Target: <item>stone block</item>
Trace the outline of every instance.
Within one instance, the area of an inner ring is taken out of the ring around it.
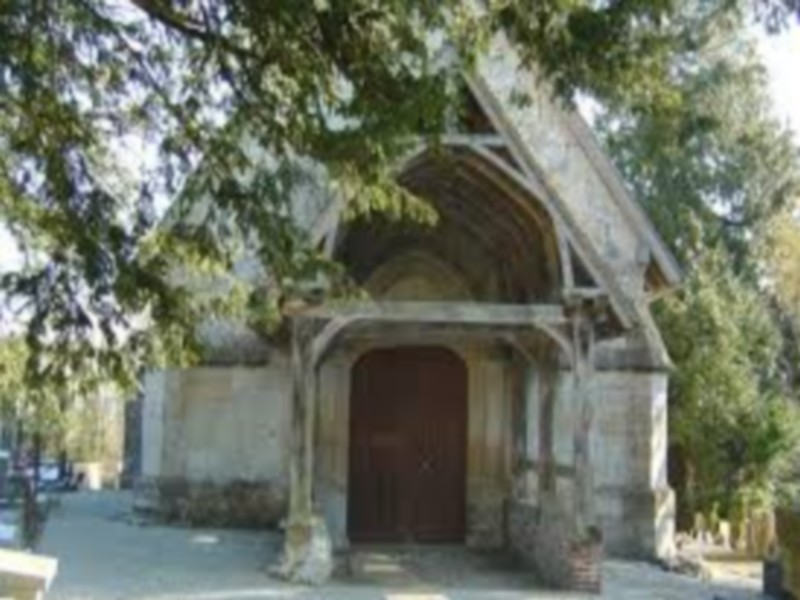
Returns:
[[[56,559],[49,557],[34,555],[29,553],[4,549],[0,549],[0,591],[8,594],[16,600],[40,600],[51,584],[56,574],[58,563]]]
[[[675,505],[674,494],[670,488],[655,490],[646,490],[612,487],[597,488],[596,499],[597,512],[602,528],[605,549],[608,554],[618,557],[643,560],[668,559],[674,554],[674,539]]]
[[[731,546],[732,535],[731,532],[731,525],[729,521],[725,520],[721,520],[719,524],[717,533],[716,542],[720,545],[726,548],[730,548]]]

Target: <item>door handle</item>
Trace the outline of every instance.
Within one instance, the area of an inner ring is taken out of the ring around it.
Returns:
[[[420,464],[420,472],[425,473],[432,471],[432,465],[430,461],[426,460],[422,460]]]

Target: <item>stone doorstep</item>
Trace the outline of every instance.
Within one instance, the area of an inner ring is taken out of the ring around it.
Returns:
[[[3,592],[11,592],[13,597],[19,600],[37,599],[41,597],[42,593],[48,589],[56,574],[58,563],[57,559],[13,550],[0,549],[0,586]]]

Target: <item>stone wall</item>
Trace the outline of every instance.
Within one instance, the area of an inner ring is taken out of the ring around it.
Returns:
[[[143,414],[143,476],[151,478],[172,478],[223,483],[236,480],[253,481],[282,480],[286,478],[290,414],[288,365],[285,358],[276,353],[270,365],[256,368],[228,367],[206,367],[158,372],[148,375],[145,386],[146,396]]]
[[[602,585],[602,539],[598,537],[578,543],[570,539],[570,518],[556,497],[540,506],[514,500],[508,503],[508,543],[513,554],[525,565],[533,569],[544,583],[556,588],[595,593],[600,593]]]
[[[667,482],[667,375],[659,372],[644,373],[617,371],[597,372],[595,416],[592,444],[596,493],[596,507],[603,531],[606,549],[611,554],[633,558],[670,558],[674,551],[674,495]]]
[[[241,490],[250,484],[264,498],[281,496],[276,490],[286,489],[290,428],[289,367],[285,356],[273,351],[270,365],[258,367],[213,367],[153,373],[145,379],[146,398],[142,412],[142,475],[161,486],[158,504],[169,514],[195,521],[204,515],[213,522],[231,522],[237,519],[224,516]],[[595,374],[593,401],[595,405],[591,442],[598,518],[609,554],[641,558],[668,557],[671,551],[674,517],[673,498],[666,481],[666,374],[613,368],[613,360]],[[526,380],[524,416],[515,412],[514,362],[507,346],[431,338],[426,343],[447,345],[462,356],[468,368],[467,545],[478,548],[498,548],[506,544],[506,505],[512,496],[537,504],[536,462],[539,457],[539,405],[542,385],[532,368]],[[351,342],[328,356],[321,369],[315,472],[316,500],[338,547],[347,544],[347,508],[350,378],[352,365],[362,353],[373,347],[420,342],[396,332],[376,339]],[[568,508],[571,502],[574,427],[573,384],[569,371],[557,375],[553,422],[553,448],[562,507]],[[522,429],[526,454],[526,474],[514,473],[515,432]],[[249,515],[240,522],[264,523],[276,520],[271,509],[268,515]],[[515,420],[524,417],[524,427]]]
[[[591,450],[595,491],[595,507],[604,538],[605,549],[611,555],[634,558],[668,558],[673,554],[674,514],[674,496],[666,481],[667,417],[666,408],[666,374],[658,372],[597,371],[593,384],[594,420],[591,433]],[[574,413],[572,380],[569,372],[562,370],[557,385],[553,422],[554,459],[559,472],[568,476],[573,463],[573,435]],[[525,441],[528,462],[534,466],[539,459],[539,407],[541,388],[535,370],[528,372]],[[528,472],[518,479],[520,496],[538,504],[535,468],[529,467]],[[561,476],[558,483],[565,500],[569,498],[570,478]]]
[[[142,491],[149,500],[148,505],[167,519],[197,524],[260,527],[274,526],[284,514],[288,487],[288,460],[290,411],[288,387],[288,364],[284,357],[275,352],[270,365],[253,368],[235,367],[206,367],[149,373],[145,381],[145,394],[142,412]]]
[[[286,515],[288,491],[285,485],[271,481],[246,481],[240,480],[224,483],[209,481],[193,481],[182,478],[159,478],[140,482],[137,490],[140,496],[139,507],[144,506],[165,521],[194,525],[221,527],[275,528]],[[146,505],[141,499],[146,499]]]
[[[563,110],[542,78],[528,65],[523,66],[519,55],[503,34],[498,34],[491,42],[488,51],[478,60],[476,86],[479,82],[484,101],[491,101],[502,116],[510,136],[516,136],[524,171],[546,174],[546,181],[564,210],[588,239],[605,264],[613,270],[616,280],[631,297],[644,297],[643,277],[651,249],[659,246],[652,228],[635,202],[628,198],[619,175],[591,137],[587,127],[577,115]],[[530,102],[522,103],[517,101],[520,94],[525,94]]]

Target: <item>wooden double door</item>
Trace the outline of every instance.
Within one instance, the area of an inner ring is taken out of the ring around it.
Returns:
[[[467,405],[467,370],[461,358],[448,349],[440,347],[399,347],[368,352],[354,366],[352,374],[348,507],[349,538],[354,542],[403,541],[430,542],[462,542],[464,537],[465,511]]]

